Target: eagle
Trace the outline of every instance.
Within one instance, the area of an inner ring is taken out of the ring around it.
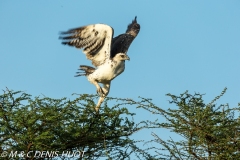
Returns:
[[[114,30],[111,26],[104,24],[95,24],[84,26],[77,28],[71,29],[65,32],[60,32],[61,36],[59,37],[62,41],[62,44],[72,46],[83,50],[83,52],[96,68],[90,66],[84,65],[80,65],[79,70],[75,76],[86,76],[89,82],[96,86],[97,92],[99,99],[95,109],[97,113],[101,105],[105,98],[108,94],[110,90],[111,81],[123,72],[125,68],[125,60],[130,60],[129,55],[128,57],[127,52],[131,44],[140,31],[140,26],[137,22],[137,17],[134,19],[128,26],[126,32],[117,36],[113,38]],[[98,84],[101,83],[102,87]]]

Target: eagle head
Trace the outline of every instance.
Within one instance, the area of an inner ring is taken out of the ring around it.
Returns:
[[[123,53],[119,53],[115,55],[114,60],[120,61],[129,60],[130,60],[129,56]]]
[[[126,33],[128,33],[135,37],[136,37],[140,30],[140,26],[137,22],[137,16],[135,16],[135,18],[132,22],[132,23],[128,25],[128,27],[126,31]]]

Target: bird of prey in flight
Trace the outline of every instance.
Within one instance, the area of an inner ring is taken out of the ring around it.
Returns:
[[[61,32],[60,40],[62,38],[62,44],[77,47],[75,48],[83,49],[83,52],[96,68],[89,66],[84,65],[80,65],[79,71],[76,76],[86,76],[89,81],[96,86],[97,92],[100,97],[96,106],[95,109],[98,113],[99,108],[110,90],[111,81],[123,72],[125,68],[125,60],[130,60],[129,55],[128,57],[127,52],[132,42],[138,34],[140,30],[140,26],[137,22],[137,17],[128,25],[126,32],[117,36],[113,38],[113,34],[114,32],[113,28],[105,24],[94,24],[72,29],[65,32]],[[101,83],[102,87],[98,84]]]

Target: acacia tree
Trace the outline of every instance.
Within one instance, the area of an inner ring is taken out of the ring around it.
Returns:
[[[108,107],[107,102],[102,106],[99,115],[94,110],[94,99],[97,97],[93,95],[78,95],[76,99],[70,100],[66,98],[58,99],[54,99],[46,97],[38,97],[32,98],[32,96],[23,92],[15,92],[7,90],[0,97],[0,153],[8,153],[7,159],[19,159],[19,155],[27,159],[46,158],[50,159],[62,157],[63,159],[70,158],[74,153],[78,153],[78,159],[97,159],[101,157],[105,157],[109,159],[128,159],[133,152],[144,157],[145,153],[143,151],[139,152],[135,141],[128,137],[141,129],[140,124],[137,124],[133,121],[134,113],[129,113],[127,109],[123,107],[119,108],[120,104],[114,106]],[[21,150],[26,154],[18,155]],[[44,153],[43,156],[38,152]],[[18,151],[16,155],[15,151]],[[38,151],[37,156],[36,151]]]
[[[182,139],[178,141],[171,138],[168,140],[163,140],[157,133],[152,133],[155,139],[150,142],[153,143],[160,144],[161,147],[153,147],[154,151],[158,154],[154,156],[159,159],[176,159],[180,160],[193,159],[202,160],[209,159],[207,160],[216,159],[222,160],[235,159],[240,159],[240,120],[239,115],[240,105],[236,108],[230,108],[228,104],[222,104],[217,106],[215,103],[226,91],[226,87],[220,95],[215,98],[209,103],[205,103],[203,100],[203,94],[196,93],[192,95],[187,91],[179,96],[167,94],[171,99],[169,102],[176,105],[178,109],[172,109],[164,110],[156,106],[148,99],[144,99],[145,104],[142,103],[138,106],[147,110],[154,114],[162,116],[166,119],[166,122],[151,122],[153,128],[164,128],[168,129],[172,132],[174,132],[182,137]]]
[[[66,159],[68,156],[61,156],[62,152],[70,152],[70,157],[74,151],[82,151],[77,159],[98,159],[102,157],[109,159],[130,159],[132,155],[139,159],[153,160],[158,159],[177,159],[181,160],[190,159],[196,159],[200,160],[211,159],[240,159],[240,132],[239,107],[235,108],[230,108],[228,104],[216,106],[216,101],[227,91],[224,88],[223,92],[209,103],[203,102],[203,95],[198,93],[191,95],[187,91],[179,96],[167,94],[171,99],[170,103],[176,105],[177,109],[171,109],[165,110],[153,104],[150,99],[143,98],[139,101],[135,101],[130,99],[107,98],[98,115],[94,110],[94,99],[98,97],[91,95],[78,95],[73,101],[66,98],[58,99],[54,99],[46,97],[38,97],[32,98],[31,95],[21,92],[5,91],[3,95],[0,95],[0,153],[15,151],[24,151],[25,154],[31,151],[58,151],[58,155],[55,153],[48,155],[44,155],[44,158],[53,159],[54,157]],[[145,143],[151,143],[156,147],[141,149],[140,144],[128,137],[143,128],[165,128],[181,136],[182,140],[163,140],[156,132],[152,133],[154,140]],[[138,108],[142,108],[156,115],[163,116],[166,120],[164,123],[157,120],[152,122],[146,120],[137,124],[134,120],[135,114],[129,113],[126,107],[132,105]],[[33,152],[28,157],[25,155],[25,159],[37,159]],[[109,105],[111,100],[117,100],[119,104],[113,105]],[[15,159],[20,159],[17,155]],[[12,157],[5,157],[6,158],[13,159]],[[41,159],[38,153],[38,159]]]

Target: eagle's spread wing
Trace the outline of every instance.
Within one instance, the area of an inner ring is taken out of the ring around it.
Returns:
[[[135,17],[135,19],[129,24],[127,29],[125,33],[113,38],[111,46],[111,53],[110,57],[113,58],[116,54],[121,53],[127,54],[128,49],[130,46],[132,42],[138,34],[140,29],[140,25],[137,22],[137,17]]]
[[[110,51],[111,43],[113,35],[113,30],[110,26],[103,24],[93,24],[95,25],[90,25],[78,28],[68,30],[68,31],[60,33],[63,35],[59,38],[65,40],[61,43],[67,45],[74,46],[77,48],[83,48],[83,52],[85,53],[87,58],[92,61],[92,64],[97,67],[105,62],[105,60],[110,58]]]
[[[128,50],[128,49],[135,37],[129,34],[122,34],[118,36],[114,38],[113,37],[111,48],[111,58],[115,56],[116,54],[120,53],[124,53],[126,54]]]

